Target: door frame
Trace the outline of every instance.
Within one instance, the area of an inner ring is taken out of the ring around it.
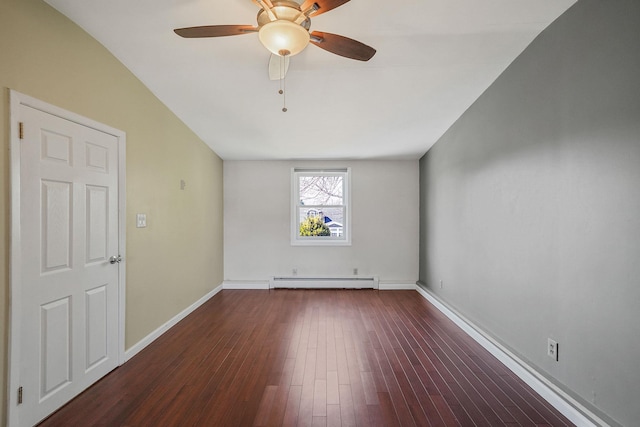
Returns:
[[[117,138],[118,156],[118,225],[119,253],[123,260],[119,265],[118,284],[118,337],[117,366],[122,365],[125,361],[125,306],[126,289],[125,285],[126,271],[126,197],[125,189],[126,165],[126,136],[125,132],[10,89],[9,91],[10,105],[10,219],[11,225],[10,240],[9,332],[8,343],[7,426],[18,426],[17,393],[20,382],[20,367],[19,369],[21,327],[20,323],[21,307],[21,243],[20,181],[21,173],[20,166],[21,156],[19,128],[20,106],[24,105],[75,123],[112,135]]]

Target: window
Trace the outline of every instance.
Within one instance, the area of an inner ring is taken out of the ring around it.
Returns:
[[[349,177],[350,169],[325,169],[321,170],[303,169],[292,169],[292,221],[291,240],[293,245],[350,245],[350,237],[349,184]]]

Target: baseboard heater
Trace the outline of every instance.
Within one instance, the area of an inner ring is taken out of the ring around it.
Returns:
[[[270,288],[285,288],[318,289],[378,289],[378,277],[310,277],[306,278],[302,277],[272,277],[270,280]]]

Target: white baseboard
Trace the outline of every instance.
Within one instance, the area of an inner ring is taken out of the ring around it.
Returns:
[[[224,281],[222,284],[223,289],[236,290],[260,290],[269,289],[269,281]]]
[[[458,313],[448,307],[434,295],[420,286],[416,285],[416,291],[425,298],[466,333],[495,357],[528,385],[557,410],[579,427],[608,427],[608,424],[539,373],[532,367],[526,363],[471,322]]]
[[[223,289],[236,290],[247,290],[270,289],[270,281],[224,281],[222,285]],[[417,286],[415,283],[407,282],[380,282],[376,280],[375,284],[377,284],[377,289],[382,290],[416,290]],[[317,283],[314,287],[318,287]]]
[[[223,289],[223,285],[220,285],[215,288],[178,314],[161,326],[145,337],[129,349],[125,351],[125,362],[129,360],[138,353],[187,316]]]
[[[404,283],[400,282],[379,282],[378,287],[379,290],[416,290],[418,286],[414,283],[408,282]]]

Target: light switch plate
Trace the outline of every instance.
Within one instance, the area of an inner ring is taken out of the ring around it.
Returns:
[[[146,218],[146,214],[140,213],[136,215],[136,227],[139,228],[143,228],[147,226]]]

